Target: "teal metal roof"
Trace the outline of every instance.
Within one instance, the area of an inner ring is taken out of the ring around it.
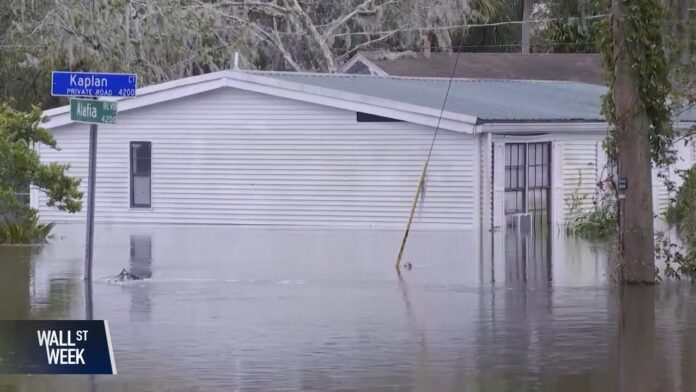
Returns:
[[[482,122],[582,121],[591,122],[603,122],[604,118],[601,114],[601,96],[607,92],[606,87],[577,82],[553,81],[477,79],[454,79],[445,106],[445,111],[475,116]],[[263,76],[330,89],[343,91],[438,109],[442,108],[449,82],[447,78],[407,78],[403,77],[335,74],[267,72],[258,72]],[[680,116],[682,121],[696,121],[696,109]]]

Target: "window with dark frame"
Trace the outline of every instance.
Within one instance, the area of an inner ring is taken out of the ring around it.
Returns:
[[[533,213],[548,211],[548,194],[550,186],[550,144],[546,142],[539,143],[510,143],[505,145],[505,213],[509,214],[529,212]]]
[[[550,143],[546,142],[534,143],[528,145],[528,154],[529,158],[528,165],[528,175],[529,179],[527,195],[528,199],[528,212],[534,215],[534,222],[537,227],[549,227],[550,218],[549,214],[550,204],[550,147]]]
[[[151,207],[151,142],[138,141],[130,142],[130,181],[131,185],[130,202],[130,206],[134,208],[147,208]]]
[[[525,186],[526,180],[525,176],[526,160],[526,143],[509,143],[505,145],[505,213],[508,214],[525,212]]]

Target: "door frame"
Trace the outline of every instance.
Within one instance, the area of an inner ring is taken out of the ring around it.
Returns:
[[[549,250],[548,254],[551,259],[555,256],[554,243],[556,238],[555,231],[557,220],[562,217],[562,211],[556,211],[563,206],[558,206],[557,197],[563,194],[562,185],[563,181],[559,171],[562,165],[562,141],[550,134],[516,135],[490,134],[484,136],[482,143],[485,149],[485,158],[490,153],[490,159],[485,159],[485,178],[482,182],[482,202],[491,207],[483,210],[481,225],[481,236],[487,238],[486,244],[490,241],[489,248],[491,264],[490,269],[491,282],[504,282],[505,221],[504,188],[505,164],[505,155],[504,144],[511,143],[549,143],[549,161],[548,220]],[[502,191],[500,200],[495,196],[498,190]],[[498,185],[502,178],[502,190]],[[502,146],[501,151],[496,150],[497,146]],[[550,271],[548,276],[552,276]]]

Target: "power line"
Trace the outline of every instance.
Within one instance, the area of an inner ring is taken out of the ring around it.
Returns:
[[[48,45],[0,45],[0,48],[44,48],[48,47]]]
[[[430,49],[441,50],[451,50],[483,48],[513,48],[522,47],[521,42],[516,44],[493,44],[471,45],[434,46]],[[587,42],[557,42],[546,41],[542,42],[530,43],[530,47],[534,48],[556,46],[563,46],[567,47],[572,46],[579,46],[584,47],[593,46],[594,44]],[[188,58],[183,59],[167,66],[167,69],[171,69],[187,62],[192,61],[199,57],[198,55],[194,55]],[[208,52],[214,52],[218,50],[225,49],[236,44],[236,42],[231,42],[208,49]],[[418,50],[423,50],[423,46],[415,46],[413,47],[402,47],[394,48],[399,51]],[[579,53],[586,53],[584,52],[576,52]]]
[[[369,35],[379,35],[392,34],[401,32],[422,31],[435,31],[457,29],[463,29],[487,27],[495,27],[508,25],[539,24],[558,21],[593,20],[607,17],[612,14],[601,14],[592,16],[559,18],[554,18],[520,21],[506,21],[490,23],[468,24],[462,24],[443,26],[422,27],[400,28],[391,30],[373,31],[349,32],[333,34],[334,37]],[[311,33],[303,32],[296,32],[290,33],[282,32],[278,32],[278,35],[285,36],[309,36]],[[26,47],[48,47],[48,45],[0,45],[0,47],[15,47],[19,48]]]
[[[508,21],[491,23],[473,24],[463,24],[443,26],[406,28],[398,29],[399,32],[412,31],[422,31],[445,30],[455,29],[459,28],[464,29],[483,27],[494,27],[508,25],[537,24],[559,21],[584,20],[590,20],[599,19],[611,16],[611,14],[600,14],[598,15],[582,17],[554,18],[522,21]],[[359,32],[340,33],[332,35],[334,36],[370,35],[392,34],[394,30],[389,31]],[[281,33],[281,35],[305,35],[309,33]]]
[[[432,139],[419,181],[416,193],[414,198],[406,228],[399,252],[397,258],[395,267],[400,278],[400,269],[401,261],[410,230],[414,213],[417,205],[418,199],[423,189],[428,167],[441,123],[454,79],[456,74],[457,66],[461,53],[461,51],[457,53],[448,83],[446,92],[442,104],[436,127]],[[465,37],[463,34],[460,38],[460,43],[464,41]]]
[[[473,24],[465,24],[442,26],[424,27],[402,28],[385,31],[377,31],[349,32],[333,34],[333,37],[379,35],[393,34],[402,32],[421,31],[435,31],[457,29],[464,29],[486,27],[493,27],[509,25],[534,24],[538,24],[559,21],[584,20],[591,20],[603,18],[612,14],[601,14],[599,15],[580,17],[558,18],[543,19],[524,21],[508,21],[491,23]],[[0,45],[0,48],[45,48],[50,45],[21,45]],[[278,34],[282,36],[310,36],[310,33],[302,32],[289,33],[279,32]],[[484,47],[483,45],[470,45],[466,46],[458,45],[460,46],[440,47],[442,49],[474,48],[479,47]],[[232,45],[234,43],[227,43],[211,49],[212,50],[218,50]],[[521,45],[485,45],[485,47],[492,47],[494,46],[501,47],[508,46],[513,47]],[[566,44],[564,43],[549,43],[553,45]]]

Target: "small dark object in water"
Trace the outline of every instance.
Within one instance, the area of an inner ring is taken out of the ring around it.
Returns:
[[[403,264],[404,269],[405,269],[410,271],[412,268],[413,267],[411,263],[409,262],[407,262]]]
[[[113,278],[114,281],[138,280],[142,280],[142,278],[136,275],[132,274],[125,269],[123,269],[120,273]]]

